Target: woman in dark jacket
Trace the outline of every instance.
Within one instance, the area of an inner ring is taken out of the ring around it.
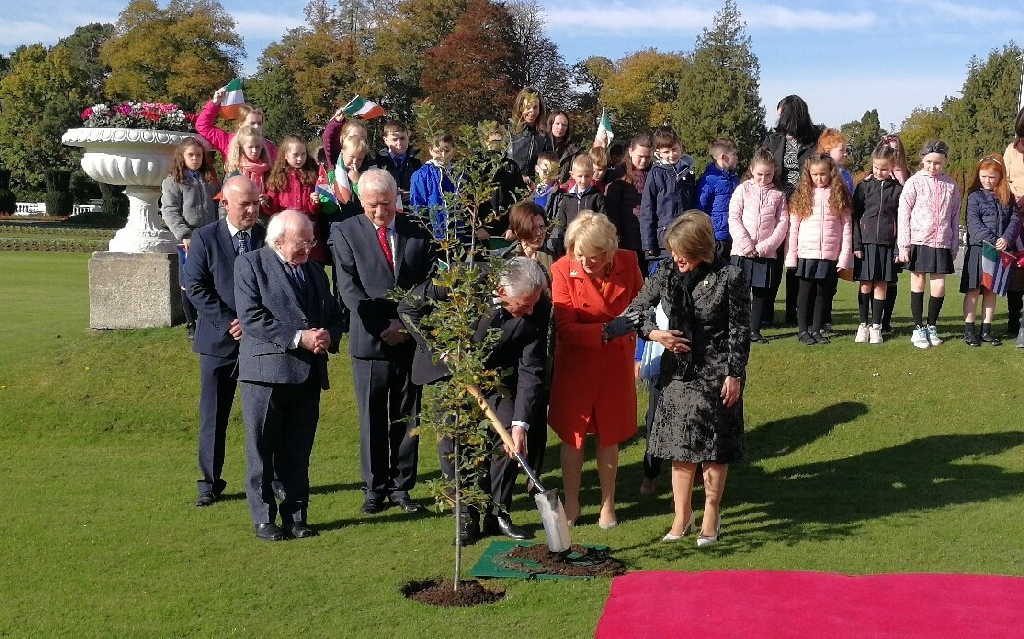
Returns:
[[[675,541],[686,535],[695,519],[691,502],[692,487],[697,465],[703,463],[705,502],[698,548],[716,543],[720,532],[720,507],[729,465],[743,458],[743,422],[742,391],[750,345],[749,315],[750,289],[741,269],[715,257],[715,243],[710,219],[701,211],[688,211],[675,220],[666,232],[666,242],[672,255],[645,284],[627,312],[641,312],[650,317],[649,310],[661,303],[669,319],[669,330],[661,330],[650,320],[640,330],[641,337],[661,343],[665,347],[657,385],[661,392],[648,440],[649,452],[655,457],[672,460],[674,523],[663,541]]]
[[[533,176],[538,154],[545,152],[552,152],[551,143],[546,130],[547,115],[542,96],[535,89],[526,87],[515,98],[511,120],[513,136],[507,154],[509,158],[516,162],[525,184],[530,184]]]
[[[652,164],[653,152],[653,144],[649,135],[643,134],[631,138],[627,154],[622,163],[610,172],[607,177],[608,185],[605,197],[605,212],[615,225],[618,231],[620,248],[636,251],[640,260],[641,270],[645,273],[639,218],[643,189]]]
[[[807,159],[813,156],[823,127],[813,124],[806,102],[797,95],[789,95],[780,100],[777,106],[778,119],[775,127],[768,135],[762,145],[772,152],[776,165],[774,177],[776,186],[788,196],[792,194],[798,182],[803,165]],[[785,269],[786,277],[785,323],[796,324],[796,302],[797,282],[794,269]],[[771,304],[772,309],[782,280],[783,269],[778,269],[772,281],[770,297]],[[779,249],[778,260],[782,263],[786,247],[784,243]],[[771,322],[771,313],[764,320]]]
[[[547,117],[548,142],[553,153],[559,160],[559,183],[564,183],[568,181],[572,160],[581,150],[579,146],[572,141],[572,129],[571,122],[567,113],[561,110],[555,110]]]

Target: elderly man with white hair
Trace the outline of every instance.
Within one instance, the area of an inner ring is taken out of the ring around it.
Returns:
[[[372,168],[361,175],[358,184],[363,213],[333,224],[329,240],[339,295],[351,314],[349,347],[353,369],[354,389],[360,424],[360,457],[365,494],[362,510],[366,515],[381,512],[389,502],[410,513],[421,508],[409,495],[416,482],[419,439],[414,433],[419,409],[420,388],[410,381],[414,346],[398,317],[397,304],[390,296],[395,289],[408,290],[427,279],[434,268],[435,250],[429,231],[396,210],[397,186],[389,172]]]
[[[513,442],[522,456],[527,456],[527,432],[532,428],[546,429],[546,423],[528,423],[533,417],[544,414],[542,408],[548,322],[551,311],[551,302],[547,293],[548,277],[543,267],[532,258],[514,257],[504,264],[495,293],[494,307],[476,321],[473,341],[483,341],[490,329],[501,330],[501,336],[483,364],[487,369],[500,371],[499,386],[487,399],[502,422],[511,426]],[[516,539],[528,538],[530,533],[511,522],[510,510],[518,467],[509,450],[508,456],[496,452],[479,476],[479,489],[491,499],[484,513],[481,528],[480,513],[474,508],[467,509],[461,521],[460,538],[464,545],[472,544],[480,535],[502,535]],[[399,306],[400,315],[417,342],[412,378],[415,383],[425,385],[446,379],[451,374],[444,362],[436,361],[417,327],[437,302],[448,300],[448,290],[427,281],[411,293]],[[453,474],[453,442],[442,438],[438,446],[442,472],[450,478]]]
[[[341,334],[341,312],[322,266],[309,260],[310,251],[316,243],[312,223],[304,213],[287,209],[270,219],[264,248],[240,255],[235,264],[235,299],[242,330],[239,357],[239,376],[246,433],[246,495],[257,538],[270,541],[314,536],[318,533],[306,523],[309,494],[308,466],[318,420],[320,392],[329,388],[327,352],[336,353]],[[275,471],[284,488],[284,498],[279,504],[271,486]],[[279,511],[283,525],[275,523]]]

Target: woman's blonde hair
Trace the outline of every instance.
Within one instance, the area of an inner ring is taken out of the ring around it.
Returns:
[[[578,215],[568,226],[564,240],[567,252],[574,255],[577,245],[582,249],[591,249],[610,254],[614,253],[618,247],[617,229],[606,215],[589,210],[583,210]]]
[[[225,162],[225,170],[229,172],[237,170],[244,155],[241,148],[245,141],[250,140],[258,140],[261,146],[260,161],[269,163],[269,154],[261,131],[249,125],[246,125],[239,128],[237,132],[230,142],[226,161]]]
[[[704,211],[693,209],[683,213],[669,225],[665,237],[666,244],[672,252],[688,259],[699,260],[708,263],[713,262],[715,257],[715,243],[713,229],[710,217]]]

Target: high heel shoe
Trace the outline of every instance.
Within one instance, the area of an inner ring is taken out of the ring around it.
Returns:
[[[696,541],[696,547],[701,548],[716,544],[720,536],[721,518],[720,513],[716,522],[716,523],[714,536],[705,536],[702,531]]]
[[[690,520],[684,528],[681,534],[677,535],[672,534],[671,531],[665,535],[662,539],[663,542],[673,542],[682,539],[690,530],[694,528],[695,515],[692,511]]]

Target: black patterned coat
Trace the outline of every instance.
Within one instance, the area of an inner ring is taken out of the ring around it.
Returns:
[[[662,357],[660,373],[657,383],[661,395],[649,436],[649,453],[658,458],[689,462],[715,461],[728,464],[743,458],[743,409],[742,398],[729,409],[724,406],[720,391],[727,375],[744,380],[750,345],[749,334],[750,288],[741,270],[721,260],[703,267],[704,275],[696,281],[691,293],[687,293],[683,276],[671,259],[664,259],[654,275],[648,280],[630,307],[648,311],[660,303],[664,305],[671,330],[681,330],[691,341],[691,352],[678,354],[666,351]],[[656,327],[651,313],[647,312],[648,320],[639,332],[646,339]]]

